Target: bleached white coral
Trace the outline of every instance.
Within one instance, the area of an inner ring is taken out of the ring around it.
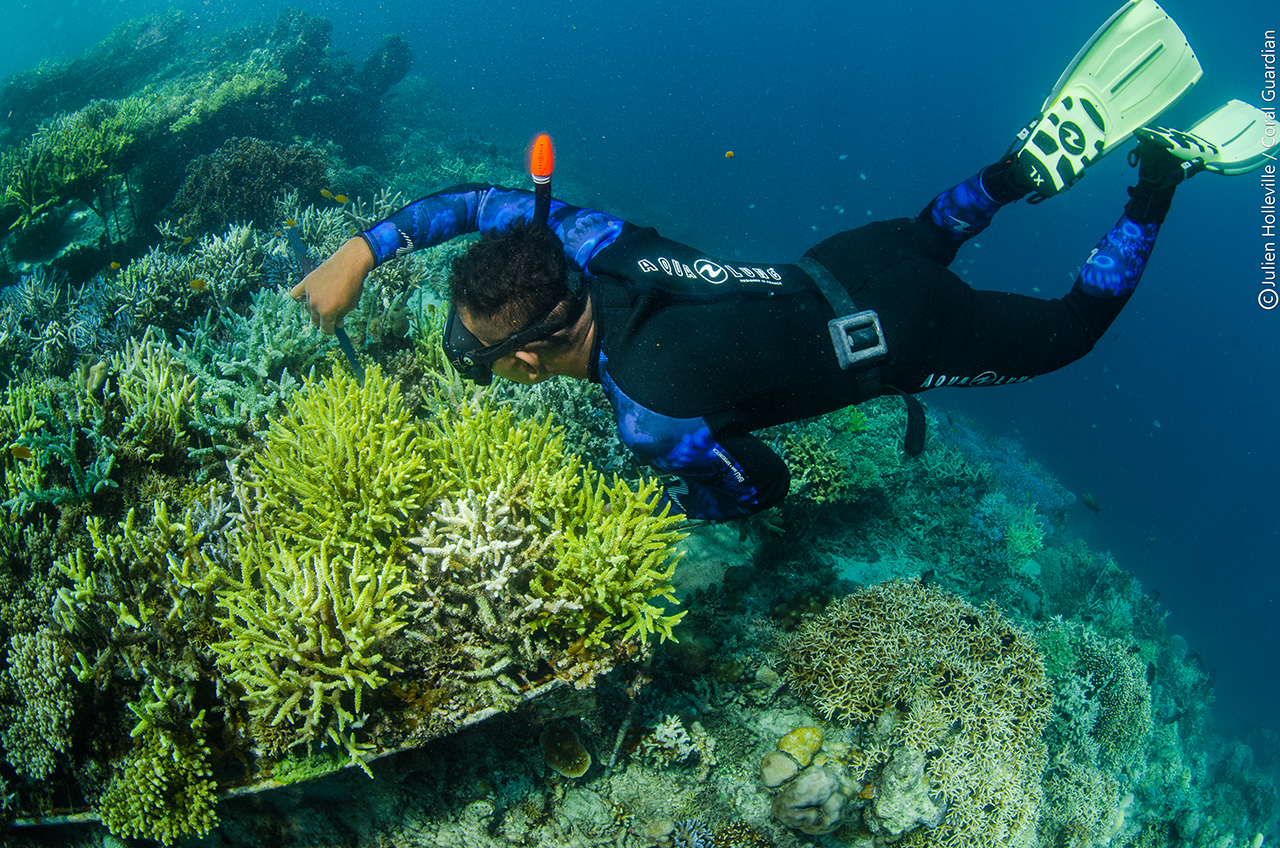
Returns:
[[[667,715],[651,730],[643,736],[636,750],[637,756],[660,765],[671,765],[689,760],[699,749],[677,715]]]

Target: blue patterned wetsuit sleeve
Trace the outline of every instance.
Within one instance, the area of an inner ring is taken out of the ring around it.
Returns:
[[[692,518],[719,521],[746,517],[770,506],[779,499],[763,491],[747,470],[716,438],[703,418],[676,418],[649,410],[626,395],[608,374],[606,357],[601,353],[599,370],[603,387],[614,409],[620,438],[642,461],[662,472],[678,476],[681,481],[665,488],[664,501],[673,511]],[[782,483],[785,494],[785,478]]]
[[[415,201],[362,233],[379,265],[401,254],[436,245],[465,234],[502,228],[517,220],[531,218],[534,206],[534,194],[528,191],[478,184],[467,184],[446,189]],[[549,223],[565,246],[566,256],[584,268],[590,258],[613,242],[621,232],[625,222],[608,214],[568,205],[552,198]]]

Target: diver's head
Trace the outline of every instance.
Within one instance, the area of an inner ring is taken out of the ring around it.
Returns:
[[[518,220],[507,227],[488,232],[464,254],[454,260],[449,282],[451,303],[444,341],[447,358],[463,375],[483,384],[491,380],[493,364],[520,350],[532,350],[551,357],[580,341],[573,331],[583,313],[584,298],[580,294],[580,272],[570,266],[558,237],[547,226]]]

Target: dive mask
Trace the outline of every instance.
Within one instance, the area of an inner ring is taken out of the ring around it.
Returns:
[[[570,288],[577,297],[576,302],[563,319],[554,321],[548,320],[560,304],[556,304],[542,317],[497,343],[488,346],[465,327],[454,305],[450,304],[443,335],[443,346],[447,359],[463,378],[472,380],[480,385],[489,385],[493,379],[492,367],[493,363],[526,345],[546,339],[577,321],[585,306],[585,297],[580,296],[580,275],[572,271],[569,276]]]

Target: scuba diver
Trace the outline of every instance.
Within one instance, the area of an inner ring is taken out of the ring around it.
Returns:
[[[789,490],[788,466],[752,430],[819,415],[888,393],[901,395],[908,404],[907,453],[918,454],[924,442],[924,414],[914,394],[942,386],[986,386],[1021,382],[1062,367],[1088,354],[1129,300],[1142,275],[1178,185],[1201,171],[1242,174],[1272,158],[1263,145],[1263,112],[1233,100],[1184,132],[1147,126],[1194,85],[1202,69],[1181,31],[1154,0],[1129,0],[1081,49],[1038,113],[999,160],[937,196],[916,217],[877,222],[827,238],[791,263],[749,263],[719,259],[614,216],[561,203],[550,198],[551,151],[544,135],[533,148],[535,192],[478,184],[456,186],[417,200],[349,241],[294,288],[293,294],[326,333],[358,302],[363,280],[374,267],[406,253],[477,231],[484,236],[453,262],[444,345],[450,361],[464,376],[486,384],[493,374],[528,385],[559,375],[601,383],[616,414],[620,437],[642,461],[679,479],[665,489],[666,503],[691,518],[723,520],[745,517],[777,504]],[[1069,189],[1088,167],[1135,136],[1138,177],[1119,220],[1096,244],[1067,295],[1055,300],[973,289],[948,269],[961,246],[988,227],[997,210],[1020,199],[1043,200]]]

